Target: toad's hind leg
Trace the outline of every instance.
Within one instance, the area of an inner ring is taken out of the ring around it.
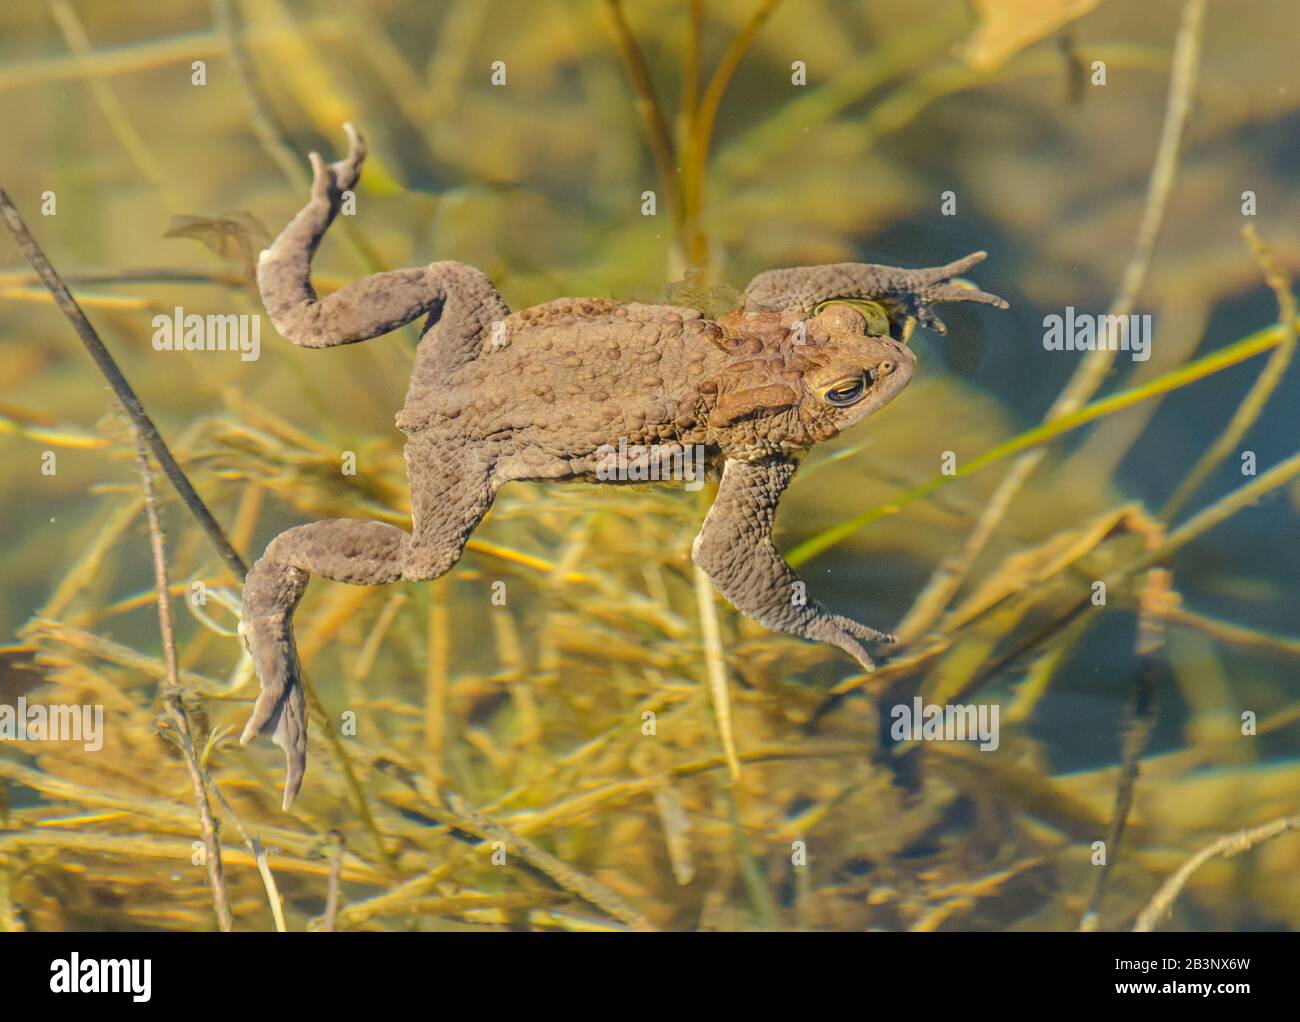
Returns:
[[[438,262],[425,267],[380,272],[349,284],[320,300],[311,283],[311,262],[324,235],[339,212],[344,194],[356,186],[365,154],[364,140],[347,124],[350,146],[347,157],[328,165],[316,153],[310,154],[314,177],[310,199],[268,248],[259,255],[256,280],[268,315],[280,334],[300,347],[321,348],[354,343],[381,335],[427,314],[431,319],[423,334],[434,334],[429,344],[420,347],[436,352],[440,373],[453,369],[480,355],[493,323],[504,321],[510,311],[486,277],[473,267],[454,262]]]
[[[404,580],[429,580],[446,573],[459,559],[470,534],[490,507],[494,493],[493,466],[486,458],[456,456],[427,445],[409,444],[406,452],[412,496],[412,533],[385,523],[346,519],[327,520],[292,528],[274,538],[248,575],[244,587],[241,629],[262,687],[240,741],[244,745],[260,735],[269,737],[286,752],[286,777],[283,806],[287,811],[301,787],[307,760],[307,715],[302,676],[292,628],[292,616],[312,574],[355,585],[375,585]]]

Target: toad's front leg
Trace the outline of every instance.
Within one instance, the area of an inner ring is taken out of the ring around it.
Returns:
[[[955,278],[985,260],[986,253],[979,251],[943,266],[920,269],[907,269],[873,264],[845,263],[771,270],[759,274],[751,280],[745,291],[745,305],[748,310],[796,311],[810,316],[820,303],[838,298],[855,298],[875,301],[883,307],[890,320],[891,333],[897,340],[905,337],[905,323],[909,318],[940,333],[945,332],[943,324],[929,306],[944,302],[972,302],[1006,309],[1007,303],[1004,299],[959,282]]]
[[[766,627],[833,644],[856,659],[867,672],[875,668],[861,641],[897,642],[896,637],[833,613],[814,601],[804,598],[802,581],[771,543],[771,530],[777,504],[796,467],[792,461],[774,458],[755,462],[727,460],[716,498],[693,545],[692,557],[733,605]]]

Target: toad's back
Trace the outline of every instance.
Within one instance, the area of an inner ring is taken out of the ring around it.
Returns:
[[[702,439],[695,436],[701,385],[714,376],[727,354],[718,344],[723,330],[695,309],[568,297],[523,310],[494,325],[481,354],[423,392],[412,391],[398,423],[407,433],[419,429],[475,440],[516,440],[557,455],[574,455],[625,438],[630,443]]]

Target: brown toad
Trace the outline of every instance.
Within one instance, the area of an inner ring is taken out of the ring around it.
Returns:
[[[967,300],[1004,307],[1004,300],[951,280],[984,258],[982,251],[942,267],[914,271],[860,263],[771,270],[750,281],[742,308],[711,320],[691,308],[577,298],[560,299],[512,314],[483,273],[455,261],[377,274],[319,300],[310,283],[310,260],[339,209],[341,193],[355,186],[365,153],[363,141],[349,124],[350,154],[330,166],[311,153],[314,178],[311,199],[259,259],[257,284],[277,331],[297,345],[320,348],[371,339],[427,314],[405,405],[399,414],[411,494],[411,532],[372,520],[328,520],[292,528],[273,539],[246,579],[241,627],[262,687],[241,741],[267,734],[287,752],[286,809],[301,787],[306,761],[306,709],[291,619],[311,574],[356,585],[435,579],[451,569],[503,483],[521,480],[598,480],[612,447],[643,448],[668,464],[684,450],[703,450],[709,465],[722,467],[719,491],[692,549],[693,557],[736,608],[768,627],[831,643],[872,669],[863,641],[891,641],[893,637],[800,599],[803,587],[770,540],[775,509],[802,453],[888,404],[909,382],[916,358],[904,342],[912,321],[942,331],[929,303]]]

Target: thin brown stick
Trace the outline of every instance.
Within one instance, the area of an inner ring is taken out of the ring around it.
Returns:
[[[1279,267],[1253,227],[1248,225],[1242,232],[1252,248],[1266,281],[1275,294],[1279,309],[1279,322],[1285,332],[1284,340],[1273,352],[1248,393],[1235,410],[1228,424],[1183,480],[1162,510],[1160,517],[1171,520],[1214,470],[1240,442],[1262,411],[1269,398],[1280,383],[1294,355],[1297,342],[1296,324],[1297,306],[1289,278]]]
[[[425,748],[427,754],[429,778],[436,787],[444,781],[447,692],[449,688],[451,635],[447,588],[447,581],[444,577],[431,584],[429,593],[427,662],[426,667]]]
[[[528,864],[547,875],[558,884],[607,914],[634,929],[642,931],[653,931],[657,929],[644,915],[630,906],[614,892],[597,881],[578,872],[536,845],[487,817],[458,796],[448,793],[447,806],[486,838],[513,847]]]
[[[1299,451],[1241,487],[1231,492],[1196,514],[1170,533],[1156,549],[1141,555],[1137,560],[1123,570],[1122,577],[1128,577],[1154,564],[1164,562],[1176,551],[1268,493],[1300,475],[1300,453]]]
[[[217,824],[212,815],[203,774],[194,745],[192,728],[182,699],[168,592],[164,539],[157,510],[157,499],[145,440],[141,430],[136,429],[135,440],[138,466],[145,498],[145,507],[149,528],[151,549],[166,678],[163,688],[163,701],[176,733],[190,779],[199,816],[205,850],[205,858],[219,928],[226,933],[233,929],[233,921],[225,888]]]
[[[210,0],[210,8],[217,36],[223,40],[227,57],[239,81],[247,106],[254,132],[262,147],[285,176],[295,191],[306,192],[310,184],[303,162],[290,144],[280,125],[260,98],[260,93],[248,58],[242,42],[230,0]]]
[[[1170,573],[1164,569],[1152,569],[1148,571],[1140,605],[1137,650],[1138,660],[1131,703],[1121,737],[1121,765],[1116,784],[1115,799],[1105,840],[1106,863],[1093,871],[1087,907],[1079,925],[1079,931],[1090,932],[1100,928],[1101,910],[1111,872],[1116,864],[1134,800],[1140,771],[1140,759],[1147,747],[1156,722],[1156,681],[1160,667],[1158,656],[1164,642],[1162,623],[1156,612],[1168,599],[1171,581]]]
[[[240,581],[247,575],[247,567],[178,464],[130,385],[85,315],[34,239],[7,193],[0,187],[0,209],[10,231],[24,255],[53,297],[104,376],[181,499],[203,529],[225,563]]]
[[[698,113],[695,123],[699,141],[703,143],[697,154],[705,159],[722,99],[740,63],[753,45],[762,29],[782,0],[765,0],[731,43],[711,76],[700,100]]]
[[[247,282],[246,277],[238,273],[194,268],[190,269],[174,267],[146,267],[124,268],[96,268],[61,274],[64,283],[83,284],[160,283],[165,284],[211,284],[242,288]],[[37,283],[42,279],[33,271],[0,271],[0,287],[19,287]]]
[[[304,676],[304,682],[308,706],[339,768],[346,786],[353,797],[362,828],[371,836],[383,865],[390,874],[397,875],[398,867],[392,851],[385,843],[374,817],[369,800],[346,749],[335,728],[333,720],[308,679]]]
[[[740,760],[737,754],[726,667],[726,659],[722,644],[714,589],[704,570],[696,565],[694,572],[694,582],[700,619],[707,680],[721,747],[728,766],[728,773],[733,782],[739,781],[741,776]]]
[[[689,146],[685,153],[684,219],[687,232],[688,255],[692,264],[703,271],[707,269],[708,249],[707,239],[699,225],[702,210],[708,155],[718,111],[723,97],[738,67],[781,0],[764,0],[761,5],[728,47],[706,86],[692,120]]]
[[[1108,314],[1123,318],[1131,313],[1148,272],[1177,170],[1179,149],[1195,91],[1203,33],[1205,0],[1186,0],[1177,34],[1166,111],[1134,247]],[[949,604],[1014,501],[1016,495],[1047,454],[1046,446],[1027,452],[1017,460],[992,497],[958,554],[942,563],[896,630],[905,642],[917,638],[930,628]],[[1098,348],[1090,353],[1047,413],[1047,423],[1070,414],[1081,408],[1103,383],[1117,352]]]
[[[29,60],[10,60],[0,67],[0,92],[55,83],[82,81],[90,78],[124,76],[180,63],[187,65],[193,60],[223,54],[223,41],[213,32],[199,31],[134,43],[123,42],[106,49],[91,51],[83,56],[76,53],[37,57]],[[304,20],[287,27],[270,27],[257,32],[252,40],[260,47],[274,46],[289,38],[331,43],[348,41],[346,30],[337,18],[323,17]]]
[[[540,834],[575,821],[581,814],[597,807],[617,803],[624,804],[633,799],[653,796],[654,790],[663,783],[663,775],[654,774],[629,780],[615,781],[538,811],[512,829],[517,837]],[[422,897],[446,877],[481,853],[481,848],[474,846],[452,852],[438,865],[371,898],[351,903],[341,910],[340,919],[346,928],[355,928],[378,916],[402,913],[414,899]],[[821,743],[810,751],[803,747],[775,744],[739,753],[742,761],[757,763],[788,759],[817,759],[828,757],[862,755],[862,743]],[[725,757],[718,755],[695,761],[670,765],[664,772],[669,778],[691,777],[727,767]],[[420,811],[435,819],[463,829],[474,830],[444,811],[425,804]],[[499,803],[510,798],[509,792]]]
[[[1133,576],[1156,564],[1164,563],[1180,549],[1269,493],[1300,477],[1300,451],[1264,473],[1205,508],[1169,534],[1156,548],[1138,556],[1136,560],[1119,568],[1104,578],[1108,591],[1114,591]],[[1094,617],[1103,610],[1092,604],[1090,594],[1081,597],[1054,620],[1003,654],[982,664],[977,677],[968,682],[967,691],[973,690],[984,680],[995,676],[1063,629],[1081,627],[1081,619]],[[861,686],[866,677],[877,678],[891,669],[887,667],[875,675],[854,677],[837,687],[826,703]]]
[[[681,110],[679,114],[679,126],[678,145],[683,148],[687,145],[697,117],[700,91],[700,59],[703,18],[703,0],[688,0],[687,35],[683,63]]]
[[[668,125],[652,84],[647,63],[632,33],[619,0],[604,0],[611,20],[614,38],[633,88],[635,107],[641,119],[671,214],[679,236],[683,220],[683,205],[675,153]]]
[[[173,211],[179,207],[172,184],[129,117],[122,103],[110,85],[100,75],[92,74],[86,79],[89,89],[107,122],[138,171],[155,187],[164,205]],[[47,0],[50,13],[71,51],[83,60],[90,57],[94,51],[84,26],[70,0]]]
[[[225,44],[225,54],[235,71],[249,114],[255,135],[264,150],[284,175],[295,193],[306,192],[311,184],[304,165],[259,87],[255,70],[243,42],[243,35],[230,0],[209,0],[214,26]],[[351,218],[345,217],[339,222],[345,238],[364,267],[370,272],[380,272],[386,268],[381,257],[356,227]]]
[[[239,832],[241,840],[256,866],[258,870],[268,897],[268,902],[278,932],[287,932],[282,903],[277,884],[271,871],[264,847],[259,839],[250,835],[217,784],[205,770],[203,775],[209,787]]]
[[[1170,624],[1199,632],[1221,644],[1251,651],[1300,658],[1300,637],[1270,633],[1188,610],[1178,607],[1169,607],[1161,611],[1161,616]]]
[[[332,932],[336,930],[339,901],[343,843],[342,835],[337,831],[331,831],[329,852],[330,866],[326,905],[321,927],[324,932]]]
[[[1207,862],[1216,857],[1231,858],[1244,852],[1258,844],[1292,830],[1300,830],[1300,814],[1279,819],[1258,827],[1239,831],[1221,836],[1192,857],[1162,885],[1145,908],[1139,914],[1134,926],[1134,932],[1150,932],[1172,909],[1173,904],[1192,875]]]

